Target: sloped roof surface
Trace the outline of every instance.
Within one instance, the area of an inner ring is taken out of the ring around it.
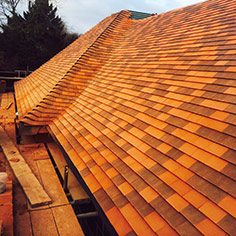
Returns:
[[[73,88],[77,89],[80,85],[74,84],[72,80],[67,78],[67,73],[74,65],[89,49],[102,34],[105,29],[115,20],[117,20],[117,16],[120,13],[116,13],[106,18],[85,34],[81,36],[74,42],[30,75],[23,80],[15,83],[15,89],[19,118],[28,123],[33,123],[32,120],[38,119],[38,124],[43,124],[50,121],[54,117],[59,114],[60,108],[64,109],[74,100],[68,98],[72,93],[76,93],[70,87],[72,82]],[[42,111],[46,112],[46,117],[42,118]],[[63,102],[67,106],[63,106]],[[54,108],[56,104],[57,109]],[[65,92],[62,92],[63,88]]]
[[[86,77],[86,81],[73,103],[48,125],[71,159],[119,235],[202,235],[235,235],[236,228],[236,118],[236,0],[210,0],[210,1],[140,20],[131,20],[127,11],[121,12],[122,16],[115,28],[107,29],[99,49],[95,48],[68,72],[68,77],[77,83]],[[33,119],[37,124],[38,118]]]

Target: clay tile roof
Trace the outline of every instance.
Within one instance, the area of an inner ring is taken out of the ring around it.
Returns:
[[[25,79],[16,83],[15,84],[16,99],[17,103],[19,118],[24,122],[31,124],[43,125],[48,123],[73,102],[86,84],[88,79],[88,75],[85,71],[81,71],[82,76],[79,80],[75,80],[71,77],[77,72],[77,67],[87,63],[87,58],[93,53],[99,52],[100,53],[105,53],[102,44],[107,40],[110,45],[105,49],[110,50],[112,46],[111,40],[116,37],[121,37],[117,34],[122,34],[122,25],[118,27],[116,35],[113,35],[116,27],[125,16],[128,18],[131,14],[129,11],[122,11],[106,18],[86,33],[77,39],[77,40],[35,71]],[[96,70],[103,62],[105,58],[97,58],[92,62],[95,67],[90,70]]]
[[[46,76],[51,67],[55,69],[64,65],[64,61],[58,65],[51,60],[32,75],[16,85],[17,105],[21,106],[22,120],[34,124],[50,120],[49,127],[65,150],[119,235],[178,235],[234,235],[236,231],[236,77],[236,0],[211,0],[199,4],[139,20],[130,19],[130,14],[127,10],[116,15],[100,37],[73,66],[50,93],[40,103],[37,91],[42,91],[46,85],[50,88],[49,80],[39,88],[25,94],[17,90],[32,86],[32,78],[41,73]],[[29,105],[37,98],[40,104],[36,107]],[[59,54],[55,57],[63,60],[64,56]],[[54,108],[59,115],[51,115]],[[75,91],[73,84],[78,85]],[[34,111],[27,114],[30,109]],[[34,83],[39,83],[35,78]]]

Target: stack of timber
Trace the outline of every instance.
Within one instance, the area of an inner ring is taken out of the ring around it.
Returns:
[[[26,145],[19,145],[19,149],[21,154],[22,155],[34,174],[39,180],[43,187],[50,197],[53,203],[36,208],[32,208],[24,199],[26,206],[26,210],[22,209],[17,213],[16,218],[20,223],[21,214],[24,213],[24,220],[26,220],[26,224],[32,226],[31,231],[32,234],[37,236],[42,235],[49,236],[53,235],[68,236],[66,235],[77,236],[84,235],[82,230],[75,215],[71,205],[70,205],[62,187],[53,166],[44,144],[30,144]],[[19,236],[24,236],[30,235],[28,229],[22,229],[21,225],[16,225],[15,230]],[[19,188],[16,190],[20,192],[22,190]],[[17,204],[19,205],[22,203],[18,202]]]
[[[72,207],[69,203],[67,198],[59,181],[44,144],[16,145],[16,138],[15,121],[17,120],[13,93],[4,93],[0,95],[0,139],[0,170],[8,173],[14,184],[12,189],[12,182],[7,183],[7,192],[0,195],[0,231],[4,229],[4,236],[13,236],[13,203],[14,205],[14,235],[21,236],[48,236],[65,236],[69,235],[74,236],[84,235],[76,217]],[[14,194],[12,200],[12,191]],[[21,181],[17,181],[16,177]],[[33,189],[31,185],[35,186]],[[36,187],[34,184],[37,182]],[[41,193],[43,189],[43,195]]]
[[[15,146],[2,127],[0,125],[0,144],[7,159],[8,160],[10,165],[13,170],[16,177],[20,183],[24,191],[27,196],[30,203],[32,207],[35,207],[48,204],[48,203],[52,203],[50,198],[42,187],[38,180],[33,174],[30,168]]]

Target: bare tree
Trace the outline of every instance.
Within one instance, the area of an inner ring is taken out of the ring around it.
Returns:
[[[17,9],[17,5],[18,7],[19,3],[26,4],[28,3],[29,4],[34,2],[34,0],[0,0],[0,26],[4,23],[6,22],[7,18],[8,17],[15,13],[16,13]],[[60,5],[61,1],[59,0],[49,0],[49,1],[58,7]]]
[[[6,20],[6,18],[10,16],[15,13],[16,13],[16,9],[18,5],[21,0],[0,0],[0,23],[3,24]]]

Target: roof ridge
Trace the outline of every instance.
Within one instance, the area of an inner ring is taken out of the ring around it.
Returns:
[[[130,14],[128,10],[123,10],[113,15],[117,15],[112,20],[100,34],[93,40],[82,54],[76,59],[70,67],[70,68],[65,71],[67,72],[63,74],[52,88],[50,88],[48,92],[45,94],[44,98],[43,98],[36,102],[34,106],[30,108],[32,109],[26,112],[23,117],[24,117],[22,121],[28,123],[35,124],[34,121],[34,119],[30,118],[29,120],[29,116],[32,116],[37,109],[36,107],[43,103],[47,100],[48,97],[55,97],[51,94],[57,93],[58,91],[58,86],[62,83],[60,82],[65,81],[65,79],[67,76],[79,62],[80,61],[87,55],[91,48],[98,42],[99,42],[100,38],[116,23],[120,16],[124,15],[125,14]],[[44,123],[40,122],[39,121],[39,125],[41,125]],[[50,61],[54,59],[56,57],[53,57],[53,58],[48,61]],[[27,118],[29,122],[26,122],[28,121],[24,119],[26,118]],[[35,91],[35,93],[38,93],[38,91]],[[67,46],[70,47],[70,46],[71,45]],[[67,48],[63,49],[66,50],[66,49]],[[56,114],[55,118],[57,116]],[[48,123],[48,122],[49,121],[45,122]],[[76,95],[78,94],[73,94]]]
[[[72,63],[73,65],[73,60],[77,58],[77,54],[81,54],[79,53],[87,48],[86,41],[90,45],[90,41],[94,42],[93,35],[96,36],[96,32],[100,32],[106,24],[111,22],[117,13],[111,15],[107,17],[76,40],[75,41],[42,65],[23,80],[19,81],[14,84],[16,92],[16,97],[19,115],[19,118],[23,118],[27,113],[32,111],[51,91],[51,86],[56,83],[64,76],[64,70],[68,71],[68,67]],[[18,101],[23,97],[25,97],[25,105]],[[30,80],[32,86],[24,86],[28,81]],[[47,89],[41,87],[46,84],[45,83],[45,78],[47,83],[48,84]],[[35,76],[37,77],[37,81],[30,78]],[[49,77],[43,78],[45,73]],[[34,93],[31,93],[33,89]],[[36,90],[39,86],[40,88]],[[28,95],[31,94],[31,96]]]
[[[89,50],[99,39],[109,28],[116,20],[121,14],[123,12],[127,10],[123,10],[121,11],[115,14],[117,14],[117,15],[109,24],[100,34],[89,47],[85,50],[83,54],[80,55],[80,56],[74,63],[71,67],[65,74],[62,79],[64,79],[65,75],[68,74],[75,65]]]
[[[50,91],[45,99],[39,103],[39,107],[41,102],[45,102],[50,96],[53,100],[57,98],[57,93],[61,98],[62,94],[60,93],[66,90],[63,87],[59,88],[62,82],[69,83],[72,81],[67,78],[70,77],[70,73],[72,73],[77,70],[76,68],[81,62],[82,64],[82,69],[83,67],[83,58],[87,56],[90,52],[92,56],[93,55],[96,54],[92,51],[96,46],[96,45],[100,43],[100,39],[104,41],[103,36],[105,39],[107,38],[106,33],[110,34],[114,32],[109,32],[113,26],[115,28],[128,13],[130,16],[130,12],[126,10],[121,10],[117,15],[93,42],[80,56],[73,64],[70,68],[58,82]],[[70,95],[76,99],[83,89],[88,80],[84,81],[82,81],[79,87],[72,88]],[[34,121],[28,117],[34,115],[35,112],[37,112],[37,109],[34,109],[35,111],[29,113],[24,117],[31,120],[26,121],[28,120],[23,119],[24,122],[29,123],[36,124],[38,120]],[[76,101],[73,101],[69,102],[68,107],[74,103]],[[56,115],[50,119],[57,118],[58,114],[54,114]],[[61,112],[65,112],[65,109],[61,109]],[[101,65],[99,67],[103,64],[104,64],[104,60],[103,60]],[[49,120],[45,120],[47,124]],[[98,71],[98,68],[96,68],[96,71]],[[58,90],[62,90],[59,92],[58,94]],[[122,26],[123,30],[124,26]],[[67,99],[66,97],[63,99]],[[46,109],[49,107],[45,108]]]

